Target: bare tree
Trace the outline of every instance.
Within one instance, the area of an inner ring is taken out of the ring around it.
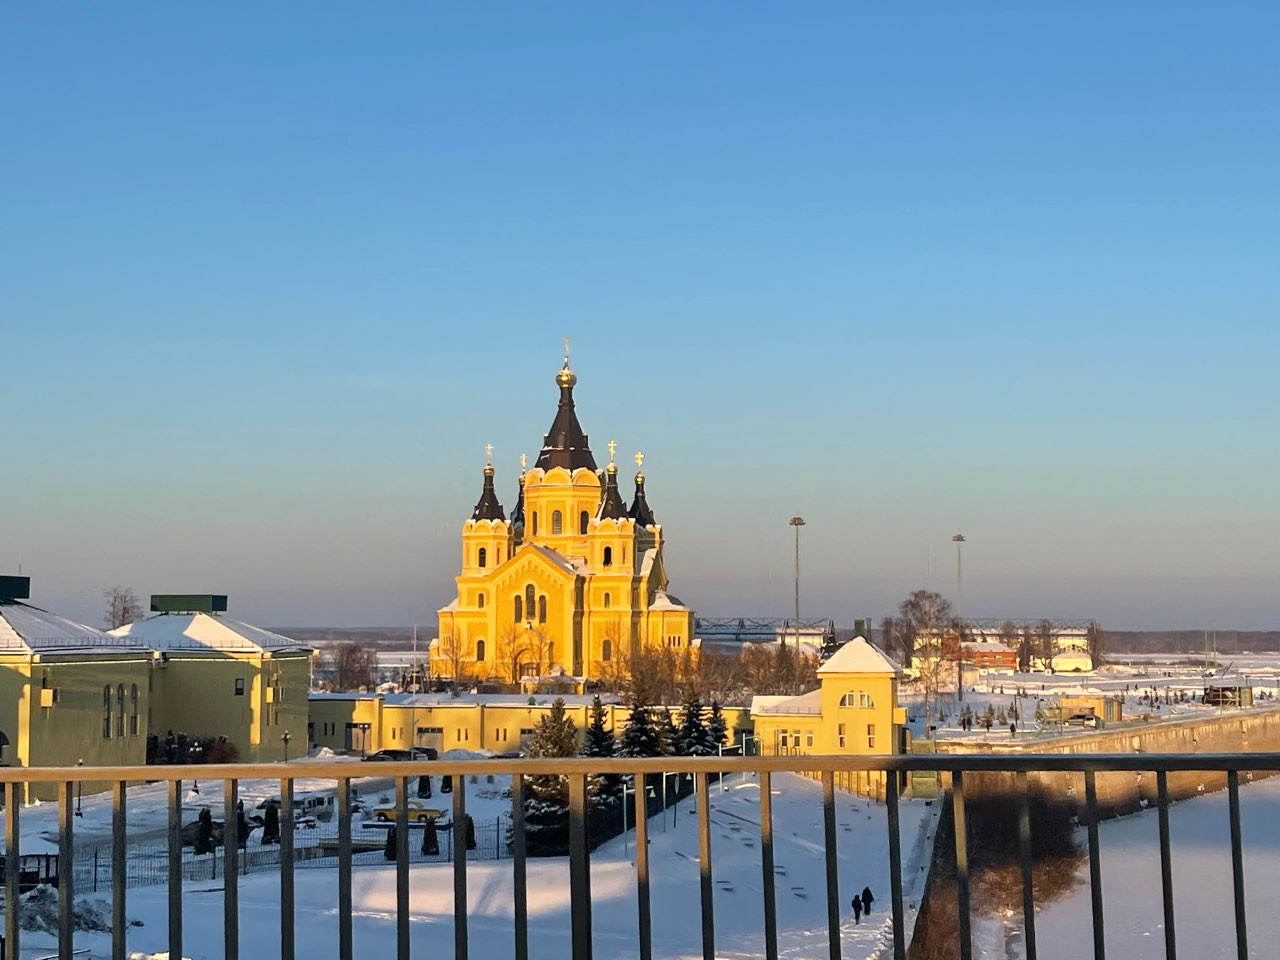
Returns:
[[[106,629],[112,630],[143,618],[143,609],[141,601],[131,588],[116,586],[102,592],[106,602],[103,622]]]
[[[338,692],[347,692],[371,688],[374,682],[374,669],[376,662],[376,651],[351,640],[330,645],[326,655],[327,664],[333,689]]]
[[[939,690],[951,673],[943,657],[942,628],[951,618],[951,603],[935,591],[917,590],[899,605],[899,621],[912,651],[912,661],[922,688],[926,737],[932,721],[931,704],[937,699]]]
[[[1045,672],[1053,673],[1053,661],[1058,652],[1058,636],[1051,621],[1043,618],[1036,629],[1034,640],[1034,649],[1035,657],[1041,661]]]
[[[1104,663],[1104,651],[1106,636],[1099,623],[1095,621],[1088,626],[1087,639],[1088,651],[1092,662],[1092,666],[1095,670]]]
[[[473,672],[475,657],[474,647],[469,640],[453,631],[445,633],[437,639],[436,658],[450,678],[456,682],[462,681]]]
[[[524,664],[530,659],[530,640],[529,631],[521,624],[512,623],[503,627],[498,634],[495,659],[499,669],[503,672],[507,681],[514,684],[520,681]]]

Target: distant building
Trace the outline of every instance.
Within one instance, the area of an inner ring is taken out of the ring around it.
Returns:
[[[549,676],[557,666],[567,675],[591,680],[620,671],[629,655],[644,648],[689,649],[693,638],[693,611],[668,592],[663,531],[647,501],[643,471],[636,472],[634,494],[629,507],[620,494],[612,441],[608,466],[598,469],[575,410],[573,390],[577,380],[566,359],[555,379],[561,395],[557,410],[534,467],[521,473],[516,503],[509,520],[495,492],[493,465],[485,464],[481,496],[461,529],[461,564],[455,599],[438,611],[438,633],[429,646],[432,677],[514,683],[526,677]]]

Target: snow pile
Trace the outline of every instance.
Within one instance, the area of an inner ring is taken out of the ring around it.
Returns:
[[[20,897],[19,922],[23,931],[57,934],[59,922],[58,892],[53,886],[41,885]],[[110,907],[105,900],[76,899],[73,906],[73,922],[75,930],[104,932],[110,930]]]

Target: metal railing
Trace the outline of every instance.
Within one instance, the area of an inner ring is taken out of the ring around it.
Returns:
[[[1248,958],[1239,792],[1241,771],[1280,772],[1280,753],[1178,755],[935,755],[854,758],[823,756],[791,757],[500,760],[385,763],[377,773],[394,778],[397,814],[395,844],[396,960],[410,958],[408,804],[410,779],[424,773],[454,776],[451,812],[454,849],[465,849],[466,777],[474,773],[512,776],[513,955],[518,960],[529,958],[526,826],[522,810],[529,776],[559,776],[567,779],[571,939],[573,960],[590,960],[593,951],[588,832],[588,775],[610,774],[634,777],[637,956],[649,960],[653,956],[646,787],[670,773],[693,774],[696,801],[702,955],[707,960],[715,958],[714,884],[708,797],[709,784],[718,773],[758,775],[764,956],[778,958],[771,775],[780,772],[818,771],[821,779],[829,955],[841,958],[835,782],[838,772],[884,773],[892,923],[892,956],[904,960],[906,953],[899,810],[901,778],[916,771],[950,774],[961,959],[971,960],[970,866],[966,811],[966,778],[995,774],[1013,775],[1020,857],[1025,957],[1036,960],[1028,774],[1078,774],[1084,779],[1094,960],[1105,958],[1103,875],[1099,849],[1098,774],[1155,772],[1166,958],[1176,960],[1169,820],[1169,773],[1224,772],[1228,795],[1237,956]],[[280,789],[280,956],[295,958],[294,779],[332,778],[337,783],[337,951],[339,960],[353,960],[352,911],[352,764],[310,763],[298,767],[276,764],[92,768],[93,780],[112,782],[112,958],[125,959],[127,784],[144,779],[167,781],[167,875],[169,956],[183,957],[182,889],[184,869],[181,811],[182,783],[198,779],[224,781],[223,865],[224,955],[229,960],[239,958],[237,802],[240,780],[278,778]],[[0,768],[5,804],[4,932],[9,957],[18,956],[19,926],[21,791],[22,783],[57,784],[60,862],[73,863],[75,784],[86,768]],[[455,958],[468,958],[467,857],[452,860]],[[59,875],[58,958],[73,957],[73,905],[76,888],[75,870]]]

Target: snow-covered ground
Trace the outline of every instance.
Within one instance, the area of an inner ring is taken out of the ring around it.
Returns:
[[[793,959],[827,956],[821,785],[796,775],[774,775],[773,788],[777,909],[780,956]],[[727,958],[763,957],[758,784],[755,779],[732,777],[725,790],[712,786],[710,806],[717,956]],[[885,808],[837,791],[837,820],[842,931],[846,958],[883,958],[890,935]],[[698,842],[693,798],[649,822],[654,956],[666,958],[700,957]],[[633,832],[604,845],[592,855],[591,876],[595,955],[602,959],[637,955],[634,837]],[[478,957],[510,956],[513,930],[512,864],[506,860],[468,865],[468,907],[471,954]],[[528,861],[530,955],[557,960],[570,954],[568,867],[565,857]],[[411,867],[412,938],[416,957],[452,952],[452,865],[424,864]],[[394,955],[395,870],[389,865],[354,869],[354,933],[357,956]],[[332,956],[337,935],[335,871],[314,869],[296,874],[298,956]],[[241,948],[272,952],[278,940],[278,875],[257,873],[240,882]],[[187,954],[196,960],[222,957],[222,891],[220,885],[195,882],[183,891]],[[905,892],[910,925],[922,891],[937,806],[904,801],[901,812]],[[143,924],[129,929],[129,950],[150,954],[166,950],[166,896],[163,886],[129,890],[128,915]],[[878,898],[870,922],[855,926],[847,902],[867,884]],[[104,934],[79,934],[75,947],[89,949],[93,958],[109,956],[109,940]],[[24,941],[23,960],[49,951],[51,939],[32,934]]]
[[[1225,791],[1184,801],[1170,807],[1170,822],[1178,956],[1206,960],[1236,957],[1230,838]],[[1152,810],[1100,824],[1099,828],[1107,955],[1125,960],[1154,960],[1165,957],[1157,814]],[[1275,891],[1280,884],[1280,777],[1241,785],[1241,815],[1250,957],[1271,958],[1280,953],[1280,912],[1275,907]],[[1078,885],[1065,897],[1037,910],[1037,955],[1045,960],[1076,960],[1091,953],[1091,912],[1087,860],[1078,874]],[[1023,956],[1013,943],[1007,951],[987,921],[981,939],[989,948],[974,954],[1004,960]],[[1017,913],[1006,921],[1009,929],[1021,929],[1021,916]]]

